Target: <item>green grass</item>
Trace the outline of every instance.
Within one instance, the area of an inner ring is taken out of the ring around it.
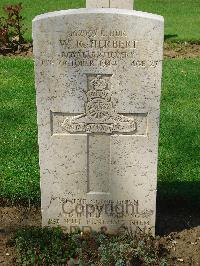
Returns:
[[[159,14],[164,16],[165,20],[165,34],[166,40],[185,41],[200,41],[200,32],[199,28],[200,22],[200,7],[199,0],[135,0],[135,9]],[[85,0],[50,0],[46,1],[36,0],[1,0],[0,8],[9,3],[10,4],[14,4],[19,2],[23,2],[23,14],[26,19],[25,24],[28,29],[25,37],[31,40],[31,21],[36,15],[52,11],[71,8],[76,8],[85,7]],[[2,14],[2,10],[0,9],[0,15]]]
[[[200,41],[200,32],[199,28],[200,22],[200,5],[199,0],[135,0],[135,6],[136,10],[140,10],[162,15],[165,20],[165,39],[168,41]]]
[[[199,149],[200,141],[200,122],[200,104],[199,89],[200,71],[200,59],[186,60],[166,60],[164,66],[163,82],[161,108],[161,120],[159,154],[159,179],[160,195],[164,196],[176,196],[186,198],[195,198],[200,200],[200,167],[199,163],[200,159]]]
[[[164,64],[164,70],[161,109],[160,143],[159,152],[159,195],[166,197],[187,197],[196,199],[200,199],[200,170],[199,161],[200,125],[199,121],[200,115],[199,97],[200,63],[200,59],[190,59],[186,60],[166,60]],[[0,105],[1,105],[0,118],[0,197],[12,199],[32,199],[36,202],[40,199],[39,182],[37,133],[33,63],[32,59],[16,59],[2,58],[0,61]]]
[[[74,8],[78,8],[85,7],[85,0],[49,0],[45,1],[37,0],[1,0],[0,7],[2,7],[7,4],[15,4],[21,2],[23,5],[23,10],[22,14],[25,19],[25,24],[27,29],[27,33],[25,34],[25,38],[31,40],[32,30],[32,21],[35,16],[41,14],[54,11],[59,10]],[[4,13],[0,9],[0,15]]]
[[[0,59],[0,96],[1,94],[0,101],[0,153],[0,196],[15,199],[32,199],[36,200],[39,196],[39,182],[38,159],[37,132],[35,100],[34,81],[34,76],[33,63],[31,59]]]

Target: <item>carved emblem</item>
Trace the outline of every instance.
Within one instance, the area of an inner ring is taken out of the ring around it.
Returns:
[[[87,75],[88,83],[88,89],[86,93],[87,98],[87,102],[85,104],[85,113],[77,116],[67,117],[61,125],[63,129],[69,133],[104,133],[108,134],[119,133],[130,133],[136,131],[136,123],[134,119],[117,113],[115,109],[114,102],[112,98],[111,87],[111,75]]]

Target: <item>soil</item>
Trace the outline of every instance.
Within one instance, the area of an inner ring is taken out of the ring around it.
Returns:
[[[21,206],[12,206],[10,207],[0,207],[0,266],[14,266],[15,264],[15,250],[13,246],[9,244],[10,238],[11,240],[15,232],[19,229],[23,227],[32,226],[41,226],[41,213],[39,209],[34,207],[28,208]]]
[[[163,204],[158,204],[157,217],[157,233],[156,239],[168,252],[167,257],[168,265],[170,266],[174,265],[193,266],[200,265],[200,219],[199,210],[196,208],[185,208],[176,204],[176,208],[172,207],[163,206]],[[15,233],[17,229],[29,226],[41,226],[41,213],[39,208],[33,207],[28,208],[23,206],[12,206],[8,207],[2,206],[0,209],[0,266],[15,266],[15,256],[16,258],[15,249],[9,243],[9,241]]]
[[[164,46],[164,58],[180,58],[184,59],[185,58],[189,58],[200,57],[200,44],[198,43],[190,43],[184,42],[186,43],[165,43]],[[9,48],[0,49],[0,56],[7,56],[32,57],[33,50],[32,47],[32,43],[30,42],[21,45],[14,49],[7,49]]]
[[[166,202],[157,202],[157,209],[156,234],[161,237],[158,241],[167,249],[169,253],[167,256],[168,265],[176,265],[193,266],[200,265],[200,208],[198,202],[192,202],[181,200],[180,201],[176,200],[174,202],[173,200]]]
[[[178,58],[182,59],[191,58],[200,57],[200,44],[195,44],[184,42],[186,43],[165,43],[164,46],[164,58]]]
[[[28,42],[23,44],[17,45],[16,44],[13,48],[5,47],[1,47],[0,50],[0,56],[6,56],[10,57],[14,56],[19,57],[17,56],[22,57],[32,57],[33,51],[33,49],[32,42]]]

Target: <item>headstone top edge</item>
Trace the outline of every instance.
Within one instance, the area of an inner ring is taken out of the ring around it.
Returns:
[[[86,14],[108,14],[135,15],[136,17],[147,18],[155,20],[162,22],[164,22],[164,17],[160,15],[150,13],[141,11],[131,10],[127,9],[109,8],[82,8],[78,9],[73,9],[63,10],[45,13],[37,16],[34,18],[32,22],[34,23],[40,20],[48,19],[52,17],[62,16],[67,15]]]

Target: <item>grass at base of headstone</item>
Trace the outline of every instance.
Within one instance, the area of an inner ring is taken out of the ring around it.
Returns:
[[[83,233],[79,232],[70,234],[64,234],[60,228],[49,228],[28,228],[19,230],[16,235],[13,242],[16,248],[17,259],[18,265],[67,265],[71,266],[76,265],[88,266],[97,265],[106,265],[104,266],[113,265],[119,266],[126,265],[163,265],[161,266],[167,265],[166,261],[163,257],[165,254],[163,248],[153,237],[145,235],[132,236],[130,233],[122,233],[118,235],[108,235],[104,233],[98,233],[94,232],[90,233]]]
[[[11,200],[18,201],[26,199],[32,200],[36,202],[40,197],[39,184],[38,150],[37,139],[36,105],[35,100],[34,77],[33,61],[30,59],[10,59],[0,58],[0,107],[0,125],[1,123],[0,132],[0,198],[7,198]]]
[[[196,201],[200,199],[200,173],[199,161],[200,127],[199,120],[200,108],[199,101],[200,59],[194,59],[180,60],[165,60],[163,72],[163,82],[161,108],[160,142],[159,147],[159,169],[158,174],[159,178],[158,195],[163,198],[182,198]],[[32,59],[28,59],[16,58],[18,59],[1,58],[0,61],[0,103],[1,107],[0,114],[0,198],[5,198],[18,201],[23,200],[31,200],[38,203],[40,199],[38,154],[37,135],[36,110],[33,63]]]
[[[190,41],[199,42],[200,40],[199,32],[200,16],[199,17],[200,9],[199,0],[176,0],[172,1],[166,0],[135,0],[135,9],[143,11],[162,15],[165,19],[165,41]],[[58,1],[50,0],[46,1],[34,0],[1,0],[0,7],[0,16],[3,14],[2,7],[8,4],[14,4],[22,2],[23,8],[22,13],[25,18],[25,25],[28,29],[25,35],[25,39],[31,40],[31,29],[32,19],[37,15],[53,11],[74,8],[81,8],[85,7],[85,0],[56,0]]]
[[[160,198],[176,198],[188,200],[192,199],[195,201],[200,199],[200,166],[199,161],[200,129],[200,125],[199,121],[200,117],[200,98],[199,94],[200,68],[200,59],[186,60],[166,60],[164,64],[162,93],[161,104],[160,139],[159,148],[159,170],[158,174],[159,178],[159,183],[158,190]]]

